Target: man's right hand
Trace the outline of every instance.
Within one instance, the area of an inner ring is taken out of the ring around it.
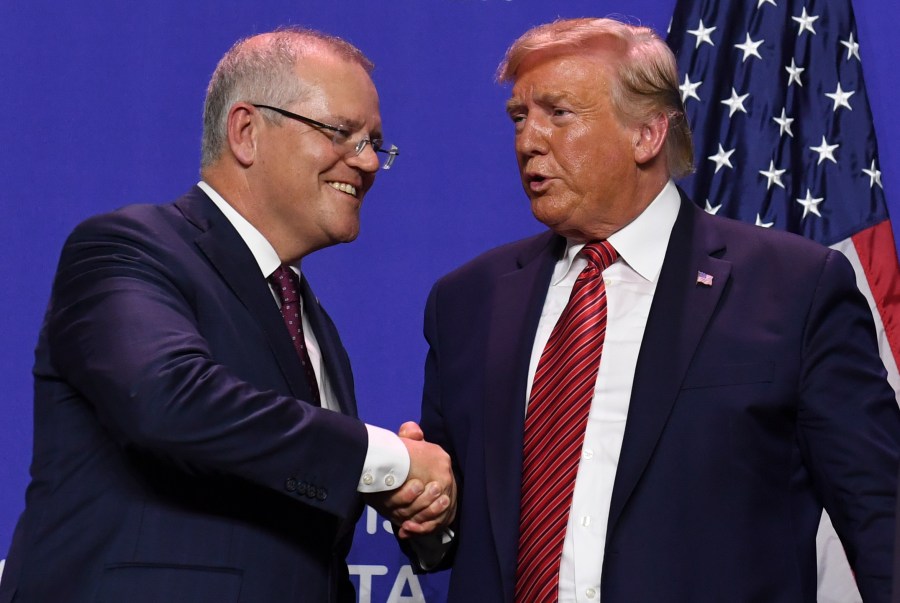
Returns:
[[[398,490],[367,495],[367,502],[399,528],[397,534],[401,539],[413,535],[430,533],[453,522],[456,510],[456,485],[449,456],[440,446],[424,441],[424,435],[416,422],[407,422],[402,425],[398,433],[410,455],[410,468],[407,480]]]

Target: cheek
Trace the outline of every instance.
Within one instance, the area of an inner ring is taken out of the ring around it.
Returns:
[[[623,171],[629,160],[629,150],[626,145],[619,144],[613,140],[597,140],[583,147],[577,158],[583,176],[582,180],[592,186],[607,186],[619,184],[618,179],[624,177]]]
[[[554,153],[559,164],[571,173],[582,177],[594,172],[601,166],[603,139],[597,135],[591,128],[573,126],[559,133],[559,136],[554,145]]]

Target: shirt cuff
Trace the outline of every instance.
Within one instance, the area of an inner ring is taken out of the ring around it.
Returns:
[[[395,433],[382,428],[366,424],[368,435],[368,447],[363,469],[358,484],[357,490],[362,493],[368,493],[392,490],[401,486],[407,479],[410,467],[410,459],[406,447]]]
[[[444,528],[439,531],[428,534],[412,536],[408,541],[410,546],[416,557],[416,562],[422,570],[427,571],[435,568],[442,560],[451,546],[455,537],[454,531],[449,528]]]

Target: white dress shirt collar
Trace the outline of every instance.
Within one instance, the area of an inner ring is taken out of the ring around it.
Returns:
[[[664,259],[671,231],[680,208],[680,196],[673,181],[669,180],[659,194],[641,214],[629,224],[612,235],[608,239],[623,260],[637,273],[647,281],[655,282],[659,275]],[[563,259],[557,263],[551,284],[555,285],[562,281],[573,267],[576,257],[585,244],[568,239]],[[583,263],[579,261],[576,267],[579,272],[583,267]]]

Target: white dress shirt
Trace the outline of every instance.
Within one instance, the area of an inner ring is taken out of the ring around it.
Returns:
[[[395,489],[405,482],[409,472],[410,460],[405,446],[393,432],[376,426],[365,424],[368,434],[367,454],[357,488],[359,492],[375,492]],[[263,277],[267,278],[282,264],[276,251],[260,232],[242,216],[219,194],[206,182],[201,181],[197,184],[209,197],[235,228],[250,250],[259,266]],[[315,335],[301,304],[301,317],[305,343],[317,379],[322,408],[339,413],[340,409],[336,401]],[[273,298],[280,308],[280,299],[272,289]],[[291,268],[301,275],[299,263]]]
[[[559,601],[594,603],[600,600],[600,585],[610,501],[628,412],[636,364],[651,304],[671,233],[680,205],[680,196],[671,180],[646,210],[631,223],[607,239],[619,253],[619,259],[603,272],[607,298],[608,314],[604,346],[590,410],[566,533],[560,570]],[[577,277],[588,261],[577,254],[584,245],[570,242],[563,257],[556,264],[542,312],[533,347],[529,371],[526,405],[540,356],[556,323],[567,303]]]

